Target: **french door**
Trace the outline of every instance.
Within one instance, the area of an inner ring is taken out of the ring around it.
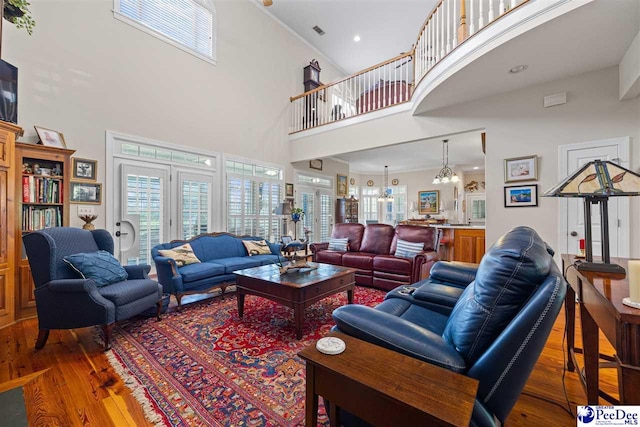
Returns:
[[[312,232],[309,237],[311,242],[320,242],[327,241],[331,235],[334,222],[334,195],[332,191],[327,189],[319,189],[308,186],[298,186],[296,206],[301,207],[305,213],[304,219],[297,224],[297,229],[294,234],[299,238],[303,238],[305,227]]]
[[[125,159],[116,159],[115,166],[120,178],[114,205],[115,231],[115,253],[123,264],[153,264],[150,253],[151,248],[158,244],[176,239],[187,239],[212,230],[212,206],[215,195],[213,175],[170,165],[157,165]]]

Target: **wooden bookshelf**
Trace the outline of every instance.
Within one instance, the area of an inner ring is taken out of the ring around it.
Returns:
[[[15,197],[15,227],[16,303],[16,318],[20,319],[36,315],[35,307],[34,286],[28,261],[22,243],[22,236],[29,232],[50,227],[69,225],[69,183],[71,176],[71,164],[70,157],[76,151],[67,149],[24,143],[15,143]]]

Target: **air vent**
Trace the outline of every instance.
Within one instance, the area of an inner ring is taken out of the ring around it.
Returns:
[[[324,35],[326,33],[318,26],[314,26],[312,29],[320,35]]]

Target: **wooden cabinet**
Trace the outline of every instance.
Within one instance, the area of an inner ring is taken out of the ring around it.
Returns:
[[[14,172],[12,168],[15,142],[16,137],[22,134],[22,129],[10,123],[0,121],[0,327],[15,322],[15,295],[14,276],[15,272],[14,239],[14,209],[13,176]]]
[[[453,256],[453,260],[458,261],[474,263],[479,263],[485,252],[485,229],[454,229]]]
[[[337,199],[336,206],[335,219],[336,223],[358,223],[358,200],[352,196],[349,198],[343,198]]]
[[[30,317],[36,315],[35,308],[34,285],[28,261],[22,243],[22,235],[32,231],[55,226],[69,226],[69,204],[68,200],[71,171],[70,157],[75,151],[66,149],[33,144],[15,143],[15,181],[14,193],[16,197],[15,210],[15,250],[16,266],[15,281],[17,289],[16,300],[16,318]]]

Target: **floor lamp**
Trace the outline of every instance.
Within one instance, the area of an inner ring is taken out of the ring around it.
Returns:
[[[543,194],[548,197],[579,197],[584,199],[585,249],[585,261],[577,265],[578,271],[591,271],[607,273],[616,273],[625,274],[625,269],[618,265],[610,263],[608,213],[608,197],[629,196],[635,196],[640,195],[640,175],[639,175],[610,161],[595,160],[585,164],[581,168],[554,187]],[[593,262],[591,216],[591,207],[594,203],[599,205],[602,248],[602,262]]]

